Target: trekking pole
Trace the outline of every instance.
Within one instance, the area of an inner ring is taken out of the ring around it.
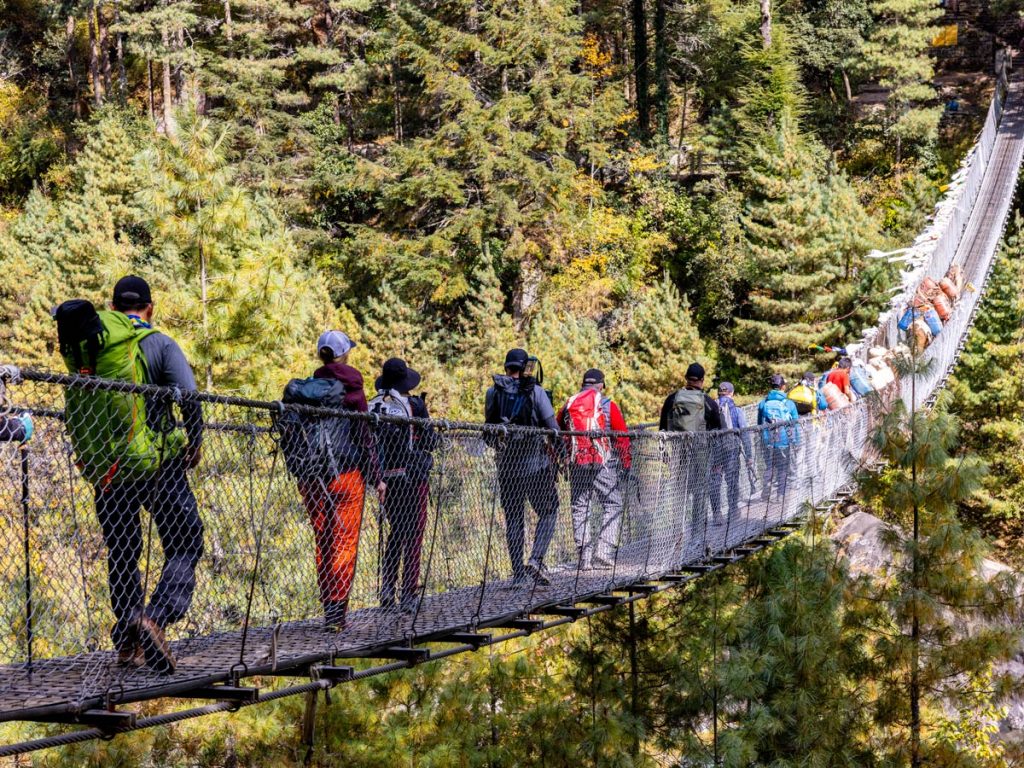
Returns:
[[[30,561],[30,505],[29,458],[27,444],[23,443],[19,448],[20,454],[21,482],[21,500],[23,520],[25,580],[25,609],[27,648],[27,672],[31,676],[33,668],[33,643],[34,637],[33,626],[32,587]]]

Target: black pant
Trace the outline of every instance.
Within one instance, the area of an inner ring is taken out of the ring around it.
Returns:
[[[524,576],[525,520],[525,504],[528,499],[538,517],[534,540],[529,561],[537,566],[541,565],[554,534],[559,506],[554,468],[549,467],[530,474],[522,474],[506,469],[500,470],[498,475],[501,503],[504,511],[507,543],[513,576]]]
[[[168,460],[152,480],[116,483],[96,491],[96,510],[108,551],[108,578],[111,603],[116,620],[111,636],[116,647],[121,648],[128,639],[130,624],[142,615],[145,602],[138,562],[143,554],[144,538],[139,511],[144,505],[153,517],[164,554],[163,568],[145,613],[159,626],[164,627],[182,618],[189,608],[195,585],[195,568],[203,552],[203,527],[196,502],[180,459]]]
[[[403,567],[399,598],[406,600],[415,597],[419,584],[421,553],[428,508],[429,488],[426,480],[400,478],[389,481],[383,504],[383,513],[390,526],[383,557],[381,597],[382,604],[394,601],[400,563]]]

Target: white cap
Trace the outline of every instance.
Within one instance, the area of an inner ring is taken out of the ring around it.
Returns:
[[[342,357],[354,348],[357,345],[343,332],[335,330],[330,330],[323,333],[319,338],[317,344],[317,352],[318,356],[322,349],[329,349],[335,359]]]

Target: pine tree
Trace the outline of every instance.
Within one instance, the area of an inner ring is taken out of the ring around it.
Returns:
[[[446,305],[465,296],[485,239],[505,243],[499,260],[519,267],[524,286],[517,311],[523,314],[535,298],[534,287],[544,272],[573,258],[561,238],[591,205],[590,191],[578,183],[581,170],[604,166],[609,158],[606,139],[620,110],[616,92],[598,87],[594,79],[576,68],[582,41],[581,20],[570,0],[555,0],[546,4],[451,0],[435,8],[404,3],[389,17],[390,33],[411,76],[423,83],[421,98],[435,105],[430,131],[391,145],[378,163],[357,162],[348,183],[373,201],[375,227],[355,222],[353,242],[345,245],[344,262],[368,266],[376,273],[395,272],[395,288],[405,295]]]
[[[147,215],[143,223],[153,238],[151,252],[159,258],[160,271],[152,276],[167,297],[168,311],[162,317],[167,327],[181,329],[191,361],[205,374],[200,378],[208,389],[215,386],[253,392],[268,384],[266,370],[272,371],[274,392],[289,372],[304,369],[313,329],[331,324],[334,317],[322,288],[295,266],[295,246],[269,204],[251,197],[233,182],[222,152],[223,135],[215,136],[210,125],[190,112],[183,113],[178,137],[164,139],[139,155],[136,167],[142,183],[136,198]]]
[[[893,162],[897,164],[926,148],[936,140],[941,107],[933,106],[935,91],[933,86],[934,66],[929,50],[936,29],[931,25],[943,14],[942,9],[930,0],[873,0],[868,6],[874,20],[860,53],[859,70],[863,76],[874,80],[889,91],[884,112],[879,125],[882,139]]]
[[[736,320],[729,352],[740,367],[752,372],[763,371],[766,364],[789,378],[797,378],[820,362],[808,348],[814,344],[835,344],[841,329],[839,318],[858,297],[837,294],[845,279],[859,267],[872,238],[871,225],[847,183],[840,178],[823,178],[811,149],[786,126],[769,145],[755,147],[749,173],[748,211],[741,220],[750,252],[745,267],[749,289],[746,308]]]
[[[955,454],[959,440],[959,424],[941,402],[929,412],[908,413],[900,400],[884,418],[873,437],[874,444],[891,468],[877,485],[880,503],[908,532],[891,536],[889,544],[896,557],[891,574],[874,582],[872,589],[858,584],[850,598],[851,611],[859,611],[862,630],[871,638],[869,675],[877,687],[873,714],[872,749],[895,764],[950,766],[963,764],[959,749],[952,749],[935,726],[946,721],[950,710],[963,710],[985,692],[974,687],[990,675],[992,663],[1012,657],[1021,639],[1011,620],[1018,610],[1016,578],[1009,574],[998,574],[987,580],[980,570],[987,547],[978,533],[969,529],[957,518],[957,505],[975,493],[987,469],[977,456]]]
[[[834,548],[816,523],[807,536],[788,541],[745,566],[746,589],[735,619],[734,633],[726,639],[720,675],[728,727],[722,739],[724,765],[765,765],[780,766],[819,765],[867,765],[871,759],[864,740],[870,729],[870,712],[862,690],[867,683],[859,674],[866,664],[866,649],[845,624],[844,603],[850,580],[843,562],[837,560]]]
[[[502,372],[505,352],[517,345],[514,320],[505,310],[505,298],[497,275],[491,264],[483,264],[474,274],[474,286],[459,324],[454,371],[454,389],[459,396],[450,413],[453,418],[479,420],[483,412],[485,392],[491,383],[491,375]]]
[[[713,362],[700,338],[690,314],[688,304],[671,281],[665,276],[659,282],[645,291],[635,305],[623,311],[621,324],[616,333],[612,369],[609,384],[629,420],[634,423],[657,421],[663,400],[669,393],[682,386],[684,373],[690,363],[699,362],[705,366],[707,380],[712,382],[714,374]]]
[[[588,318],[568,313],[551,303],[543,303],[538,314],[531,320],[526,349],[540,359],[544,370],[543,386],[553,393],[554,405],[556,409],[569,397],[579,391],[584,372],[590,368],[604,369],[610,359],[608,347],[596,323]]]

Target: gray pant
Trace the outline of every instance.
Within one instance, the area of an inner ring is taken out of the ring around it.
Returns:
[[[608,561],[613,560],[618,544],[624,499],[620,488],[617,462],[600,464],[572,465],[570,471],[571,510],[575,542],[584,563],[589,563],[593,555]],[[591,505],[595,497],[601,506],[601,513],[594,513],[597,529],[596,536],[592,531]]]

